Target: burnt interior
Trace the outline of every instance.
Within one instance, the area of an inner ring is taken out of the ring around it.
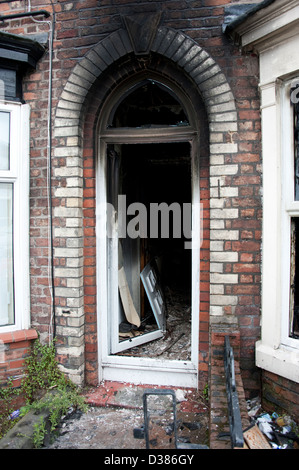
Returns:
[[[119,181],[121,189],[121,194],[125,195],[127,207],[137,201],[143,204],[146,209],[147,217],[147,237],[139,239],[139,269],[134,276],[138,276],[146,264],[152,260],[156,260],[159,280],[163,293],[166,310],[166,331],[163,338],[130,349],[120,354],[153,357],[161,356],[167,348],[167,357],[173,357],[186,360],[190,359],[191,305],[191,249],[186,249],[185,242],[190,241],[189,233],[182,229],[181,237],[177,239],[177,235],[173,230],[172,210],[168,211],[169,217],[169,236],[165,239],[161,229],[161,218],[159,218],[158,237],[151,238],[151,203],[165,203],[170,207],[172,203],[176,203],[183,207],[183,203],[191,203],[191,168],[190,147],[189,143],[161,143],[159,144],[144,144],[122,145],[120,150]],[[140,304],[136,306],[141,318],[141,326],[138,331],[133,330],[133,334],[144,334],[158,327],[156,323],[149,301],[142,284],[139,279],[140,293]],[[126,259],[128,251],[132,251],[130,241],[122,241],[122,256]],[[120,336],[120,341],[127,339]],[[132,275],[127,272],[128,278]],[[128,216],[127,223],[131,220]],[[181,223],[183,215],[181,211]]]

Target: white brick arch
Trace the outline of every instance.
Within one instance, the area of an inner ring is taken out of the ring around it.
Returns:
[[[57,333],[67,338],[67,346],[58,348],[61,354],[67,354],[70,359],[65,371],[78,383],[82,383],[84,372],[84,329],[83,254],[83,188],[82,139],[83,135],[81,117],[85,101],[91,88],[99,77],[107,70],[110,65],[134,51],[129,35],[125,29],[121,29],[106,37],[90,50],[74,68],[61,94],[57,107],[54,123],[54,135],[60,144],[54,148],[54,157],[65,158],[65,167],[54,168],[54,178],[65,177],[65,185],[55,187],[54,197],[64,198],[66,204],[54,208],[54,216],[64,220],[63,226],[54,228],[54,237],[63,241],[57,245],[64,248],[55,248],[54,256],[65,260],[55,268],[55,277],[63,279],[63,283],[55,289],[56,296],[64,299],[64,307],[57,307],[56,315],[66,317],[62,327],[57,326]],[[237,282],[237,275],[223,274],[223,263],[235,260],[237,253],[224,251],[225,240],[238,240],[239,234],[237,230],[226,229],[225,220],[238,219],[238,209],[227,209],[227,198],[238,197],[237,188],[227,187],[227,177],[238,173],[238,165],[225,163],[225,156],[238,152],[238,144],[233,141],[233,134],[237,132],[237,114],[234,98],[229,84],[221,69],[211,56],[194,41],[181,32],[160,25],[157,29],[151,45],[151,51],[164,57],[176,64],[191,78],[196,85],[205,105],[208,117],[210,136],[210,211],[212,223],[210,230],[210,256],[215,268],[211,270],[210,314],[215,317],[223,317],[227,305],[233,306],[237,304],[237,296],[225,295],[225,284],[233,284]]]

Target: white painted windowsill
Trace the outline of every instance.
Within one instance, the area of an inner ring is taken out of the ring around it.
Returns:
[[[256,344],[256,365],[261,368],[268,371],[281,376],[285,378],[293,381],[299,384],[299,350],[280,345],[279,348],[275,349],[271,346],[266,344],[259,340]]]

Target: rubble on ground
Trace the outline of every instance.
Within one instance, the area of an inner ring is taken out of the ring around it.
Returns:
[[[299,449],[299,426],[288,414],[280,414],[275,411],[271,413],[265,412],[262,408],[260,398],[257,397],[247,401],[247,408],[249,417],[250,417],[252,426],[257,426],[269,444],[270,448],[275,449]]]

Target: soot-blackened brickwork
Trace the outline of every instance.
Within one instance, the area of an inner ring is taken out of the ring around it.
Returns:
[[[53,51],[51,100],[52,130],[52,184],[55,303],[55,315],[58,357],[63,368],[76,383],[97,383],[98,373],[96,286],[95,167],[97,118],[105,100],[117,84],[128,75],[153,68],[161,77],[167,76],[182,87],[193,100],[195,110],[208,131],[203,140],[208,147],[201,156],[201,198],[204,205],[204,234],[201,254],[199,370],[200,386],[207,382],[211,333],[224,325],[240,331],[240,362],[245,390],[255,394],[259,387],[259,377],[254,364],[254,345],[260,334],[260,317],[261,180],[260,125],[258,90],[258,62],[255,56],[242,54],[222,32],[225,5],[236,2],[221,0],[150,2],[110,1],[39,2],[32,0],[32,9],[47,9],[50,13],[50,22],[55,17]],[[47,337],[52,314],[49,269],[48,145],[49,51],[38,62],[36,70],[26,76],[23,83],[23,98],[31,106],[31,193],[30,250],[31,310],[32,326],[39,331],[43,340]],[[36,35],[49,32],[49,23],[24,19],[5,22],[1,30],[15,34]],[[143,52],[140,56],[141,45],[133,41],[139,24],[147,34]],[[3,14],[24,9],[23,4],[0,4]]]

